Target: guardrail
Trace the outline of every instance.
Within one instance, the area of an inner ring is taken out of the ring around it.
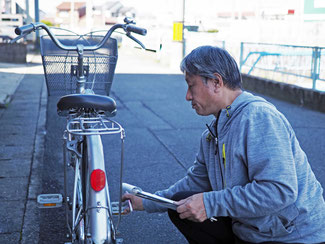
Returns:
[[[325,91],[325,48],[319,47],[304,46],[284,45],[274,44],[256,43],[242,42],[240,49],[240,71],[245,74],[251,75],[296,85],[317,90]]]

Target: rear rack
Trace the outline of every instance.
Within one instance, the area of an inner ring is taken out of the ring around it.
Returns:
[[[78,117],[72,119],[68,121],[67,126],[67,130],[70,134],[83,136],[84,135],[95,135],[110,134],[114,134],[123,133],[124,131],[123,127],[118,123],[106,117]]]

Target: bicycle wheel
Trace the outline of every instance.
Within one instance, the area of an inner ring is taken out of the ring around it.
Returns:
[[[88,162],[87,151],[87,143],[85,139],[78,145],[78,151],[82,153],[82,157],[76,159],[74,177],[73,201],[72,204],[72,224],[73,242],[76,243],[83,243],[81,244],[87,243],[86,238],[85,224],[86,218],[85,210],[86,202],[85,204],[86,194],[86,170]]]

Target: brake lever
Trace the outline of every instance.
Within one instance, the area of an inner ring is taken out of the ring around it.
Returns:
[[[142,49],[146,49],[144,45],[137,39],[133,36],[132,36],[130,32],[129,32],[125,34],[127,35],[125,36],[127,36],[134,41],[139,44],[142,48]]]
[[[25,33],[25,34],[17,36],[17,37],[10,41],[10,44],[12,44],[16,42],[20,39],[23,38],[29,34],[31,33]]]

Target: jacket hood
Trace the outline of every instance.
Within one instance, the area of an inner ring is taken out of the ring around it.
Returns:
[[[243,108],[244,108],[251,103],[256,102],[261,102],[266,103],[270,105],[272,105],[262,98],[245,91],[243,91],[233,102],[232,104],[227,106],[226,108],[221,110],[220,115],[218,120],[218,124],[217,129],[218,127],[218,133],[219,137],[222,137],[223,135],[227,130],[227,128],[230,124],[233,119],[238,115],[239,115]],[[216,120],[212,121],[212,125],[215,124]]]

